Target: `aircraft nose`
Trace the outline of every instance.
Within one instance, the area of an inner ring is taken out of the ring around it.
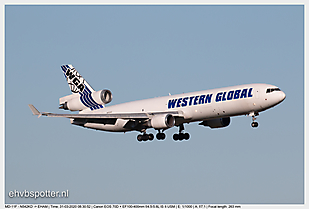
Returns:
[[[280,101],[283,101],[286,97],[286,95],[282,90],[281,94],[282,92],[282,100]]]

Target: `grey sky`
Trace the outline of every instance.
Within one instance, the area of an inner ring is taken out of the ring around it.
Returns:
[[[304,202],[304,6],[18,6],[5,6],[5,203],[227,203],[274,204],[289,203],[298,204]],[[184,126],[191,136],[190,141],[174,142],[171,135],[179,130],[175,128],[166,131],[166,140],[140,143],[136,139],[137,132],[123,134],[94,131],[70,125],[69,119],[32,117],[28,104],[33,104],[41,111],[58,112],[58,99],[71,93],[60,68],[61,64],[72,64],[95,90],[107,88],[113,92],[112,104],[173,94],[250,83],[268,83],[280,87],[287,95],[286,101],[276,107],[260,114],[258,120],[260,126],[256,129],[250,128],[251,117],[233,117],[230,127],[212,130],[194,123]],[[35,200],[31,198],[8,198],[9,190],[30,191],[52,190],[57,191],[70,190],[70,198],[43,198]]]

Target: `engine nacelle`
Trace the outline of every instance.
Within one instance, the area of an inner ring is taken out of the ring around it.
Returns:
[[[225,127],[229,125],[231,120],[230,121],[230,117],[226,117],[228,118],[222,118],[207,120],[200,123],[199,125],[209,126],[211,128],[220,128]]]
[[[112,100],[112,94],[110,90],[104,89],[106,90],[95,91],[97,92],[92,93],[94,99],[97,103],[106,104],[110,103]]]
[[[110,90],[99,90],[101,91],[97,91],[90,93],[92,94],[77,95],[79,96],[73,95],[68,96],[60,99],[61,103],[59,109],[63,109],[67,110],[76,111],[82,110],[88,108],[96,107],[96,106],[110,103],[112,100],[112,94]]]
[[[167,114],[165,115],[158,115],[154,116],[149,122],[151,123],[149,124],[152,128],[157,129],[165,129],[173,127],[175,124],[175,119],[171,114]]]

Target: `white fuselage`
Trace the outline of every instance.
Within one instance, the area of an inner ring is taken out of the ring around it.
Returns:
[[[243,85],[193,92],[148,99],[129,102],[111,106],[96,110],[87,109],[80,112],[80,114],[99,114],[122,113],[147,113],[173,111],[178,111],[183,115],[181,123],[188,123],[198,121],[203,121],[211,119],[235,116],[261,112],[278,104],[285,99],[285,94],[281,91],[275,86],[267,84],[247,84]],[[130,129],[124,127],[128,120],[118,119],[115,124],[88,123],[84,124],[84,127],[108,131],[116,131],[121,132],[130,131]],[[267,89],[278,89],[276,90],[267,92]]]

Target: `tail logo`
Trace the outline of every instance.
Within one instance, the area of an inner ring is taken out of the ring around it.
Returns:
[[[68,83],[72,92],[75,93],[81,92],[82,93],[85,87],[84,84],[85,81],[79,73],[73,68],[71,69],[67,67],[67,69],[65,73],[65,75],[68,81]]]

